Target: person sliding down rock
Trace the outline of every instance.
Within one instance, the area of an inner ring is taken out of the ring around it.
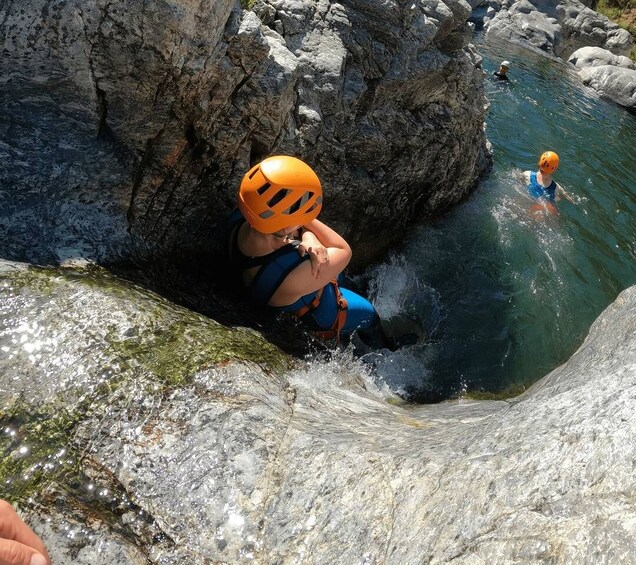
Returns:
[[[251,168],[243,178],[238,191],[237,203],[238,209],[230,215],[227,244],[229,258],[247,295],[258,305],[265,306],[275,312],[289,312],[295,314],[307,328],[326,339],[352,334],[357,330],[373,333],[379,328],[377,312],[369,301],[348,289],[339,287],[338,279],[351,259],[352,253],[349,245],[342,236],[317,219],[322,207],[323,192],[320,180],[311,167],[294,156],[271,156]]]

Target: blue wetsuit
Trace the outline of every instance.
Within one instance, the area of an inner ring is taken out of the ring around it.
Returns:
[[[378,321],[378,315],[371,303],[361,296],[345,288],[340,287],[340,291],[348,304],[346,321],[340,333],[349,334],[360,328],[365,329],[370,327]],[[331,328],[337,317],[337,304],[334,286],[331,282],[323,290],[320,302],[316,308],[310,311],[301,319],[305,322],[309,322],[311,329],[322,330]],[[292,305],[283,307],[273,308],[280,311],[295,312],[304,306],[309,306],[317,293],[312,293],[302,297]]]
[[[267,306],[275,311],[295,313],[305,306],[312,306],[317,294],[313,292],[303,296],[293,304],[281,307],[268,306],[269,301],[289,273],[304,261],[309,260],[309,256],[300,257],[296,245],[288,244],[267,255],[259,257],[248,257],[241,252],[238,246],[238,236],[239,228],[246,221],[240,213],[236,211],[230,216],[229,223],[230,232],[229,251],[231,260],[239,272],[256,267],[260,267],[248,288],[249,294],[253,301],[262,306]],[[323,288],[319,303],[300,318],[310,329],[318,331],[332,329],[338,315],[338,304],[335,285],[331,283]],[[377,312],[369,301],[347,289],[339,288],[348,305],[346,319],[340,333],[349,334],[360,328],[366,329],[374,325],[378,320]]]
[[[552,203],[555,203],[556,189],[556,184],[554,179],[548,187],[543,187],[537,180],[537,172],[531,172],[530,177],[530,183],[528,186],[528,191],[531,196],[536,199],[544,199]]]

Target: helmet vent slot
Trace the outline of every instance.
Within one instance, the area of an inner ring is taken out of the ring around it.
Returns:
[[[267,190],[271,186],[270,183],[265,183],[265,184],[258,189],[257,188],[257,193],[262,196]]]
[[[281,202],[286,196],[292,192],[290,189],[283,188],[278,191],[267,203],[270,208]],[[263,194],[259,190],[259,194]],[[267,187],[271,186],[268,183]]]
[[[260,167],[256,166],[258,167],[254,167],[254,168],[250,174],[249,173],[248,179],[251,180],[260,169]]]
[[[314,193],[308,191],[303,194],[303,196],[294,203],[286,210],[282,213],[289,215],[293,214],[306,204],[314,195]]]
[[[321,203],[321,199],[320,198],[316,200],[316,202],[304,213],[308,214],[315,210]]]
[[[298,211],[301,205],[301,203],[302,199],[299,199],[286,210],[282,213],[289,215],[294,213]]]

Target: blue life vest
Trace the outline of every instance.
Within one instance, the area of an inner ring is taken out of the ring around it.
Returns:
[[[271,253],[258,257],[248,257],[241,252],[238,246],[238,236],[239,230],[245,220],[238,209],[229,218],[229,252],[230,260],[241,274],[245,270],[255,267],[260,267],[248,287],[250,297],[257,305],[266,306],[287,276],[291,272],[304,261],[309,259],[308,254],[301,258],[294,244],[290,243]],[[287,311],[293,311],[303,305],[301,304],[294,309],[295,304],[283,308]],[[312,292],[309,296],[317,294]]]
[[[530,179],[530,183],[528,186],[528,191],[531,197],[538,199],[541,198],[546,199],[551,202],[555,202],[556,188],[556,184],[553,179],[551,183],[548,187],[543,187],[537,180],[537,172],[531,172]]]
[[[228,252],[232,263],[239,272],[256,267],[260,267],[248,287],[249,296],[257,304],[283,312],[291,312],[308,324],[311,330],[321,333],[324,338],[336,337],[342,332],[351,333],[358,327],[364,327],[374,319],[375,312],[372,305],[360,297],[371,309],[372,315],[358,316],[348,316],[348,299],[343,296],[336,281],[331,282],[322,289],[303,296],[291,305],[280,307],[268,306],[269,301],[289,274],[303,262],[309,260],[309,255],[300,256],[296,245],[290,243],[269,254],[258,257],[248,257],[241,252],[238,246],[238,236],[239,230],[245,220],[238,209],[229,218]]]

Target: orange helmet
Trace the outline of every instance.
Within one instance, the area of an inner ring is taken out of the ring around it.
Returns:
[[[238,207],[250,225],[261,233],[270,234],[292,226],[306,224],[317,217],[322,208],[322,190],[320,180],[312,168],[299,159],[288,156],[273,156],[252,167],[243,178],[238,193]]]
[[[551,151],[545,151],[541,156],[538,162],[538,165],[542,173],[551,174],[558,168],[559,164],[559,156],[555,152]]]

